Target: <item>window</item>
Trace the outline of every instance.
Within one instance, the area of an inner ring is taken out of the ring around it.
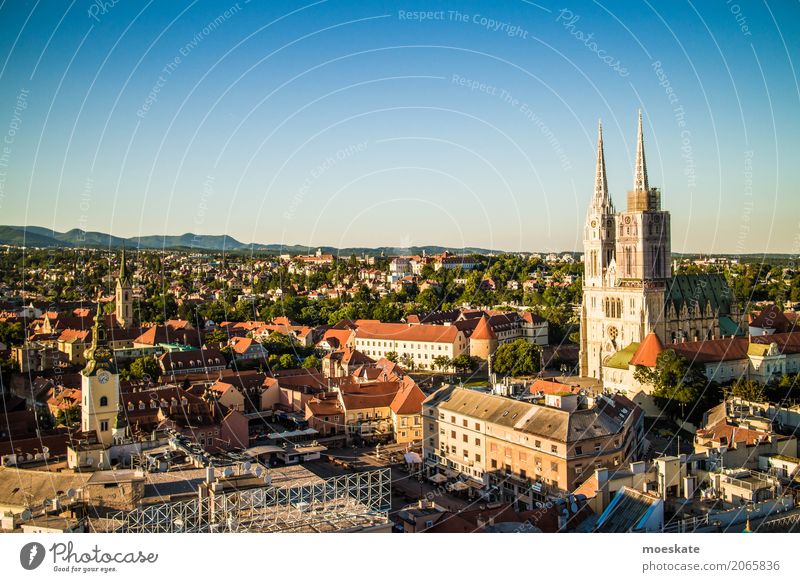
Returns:
[[[455,424],[456,420],[455,416],[451,416],[451,423]]]
[[[521,469],[520,472],[520,478],[522,479],[526,479],[526,471],[523,469]]]
[[[558,470],[558,464],[555,462],[551,462],[551,471],[557,472]]]
[[[99,401],[99,406],[103,407],[108,406],[108,400],[107,396],[102,396]]]
[[[481,444],[481,439],[479,438],[475,438],[475,444],[476,446],[480,446]]]
[[[108,431],[109,427],[109,424],[107,420],[104,420],[100,422],[100,430],[101,432],[105,432]]]
[[[498,448],[497,443],[491,443],[490,446],[490,452],[497,452]]]
[[[494,459],[492,459],[491,462],[491,468],[496,469],[497,467],[497,461]]]
[[[456,432],[453,430],[451,430],[451,435],[450,433],[451,438],[456,438]]]
[[[519,460],[522,462],[526,462],[527,460],[527,454],[523,452],[520,452],[519,455]]]
[[[578,446],[576,446],[575,449],[575,454],[578,455],[582,455],[582,447]]]
[[[556,453],[558,452],[558,448],[557,445],[551,445],[551,451],[552,453]]]
[[[539,440],[535,440],[534,445],[537,448],[541,448],[541,441]]]
[[[463,442],[467,443],[469,439],[467,434],[464,434],[463,436],[462,434]]]
[[[481,455],[476,453],[475,456],[475,462],[481,462]]]
[[[595,452],[599,452],[601,449],[601,445],[599,444],[595,444],[594,448]]]

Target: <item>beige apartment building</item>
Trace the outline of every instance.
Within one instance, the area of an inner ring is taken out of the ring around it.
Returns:
[[[527,402],[448,385],[434,393],[423,404],[424,434],[423,453],[430,477],[440,473],[449,478],[461,476],[470,487],[485,496],[531,508],[550,491],[571,491],[598,467],[613,467],[638,459],[643,432],[643,413],[635,404],[621,395],[603,395],[591,400],[574,394],[548,395],[543,401]]]

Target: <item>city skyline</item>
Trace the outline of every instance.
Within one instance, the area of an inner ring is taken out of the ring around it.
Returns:
[[[263,6],[241,2],[152,8],[93,3],[51,14],[27,5],[4,5],[0,101],[0,128],[4,142],[0,196],[3,223],[106,232],[120,237],[190,233],[231,236],[244,243],[345,247],[405,247],[434,245],[528,252],[579,250],[594,179],[594,146],[598,117],[604,120],[607,173],[611,198],[619,205],[633,184],[637,109],[642,109],[651,184],[662,189],[664,207],[673,214],[673,249],[679,253],[798,253],[798,167],[785,162],[798,156],[798,86],[794,69],[798,32],[796,6],[686,6],[663,15],[656,7],[580,4],[568,9],[552,3],[369,3],[324,2]]]

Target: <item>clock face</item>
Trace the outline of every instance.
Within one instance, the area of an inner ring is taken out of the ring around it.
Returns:
[[[101,384],[104,384],[108,382],[110,378],[110,376],[107,372],[103,371],[98,374],[98,379]]]
[[[596,227],[597,223],[595,220],[592,220],[591,223],[591,227],[594,228]]]

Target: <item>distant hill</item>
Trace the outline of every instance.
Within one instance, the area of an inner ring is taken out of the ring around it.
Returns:
[[[65,241],[61,241],[50,235],[46,234],[47,230],[42,228],[36,227],[32,229],[26,229],[21,227],[9,226],[0,226],[0,244],[19,246],[42,247],[72,247],[73,245]]]
[[[495,254],[503,252],[475,247],[461,248],[438,246],[421,246],[404,249],[389,247],[368,248],[364,247],[337,248],[328,246],[318,247],[311,247],[303,245],[285,245],[279,244],[243,243],[228,235],[198,235],[190,232],[180,235],[155,235],[126,238],[113,236],[106,233],[73,229],[64,233],[37,226],[0,226],[0,244],[6,245],[36,247],[99,248],[120,248],[124,243],[127,248],[220,251],[256,251],[276,253],[299,254],[313,253],[319,248],[326,254],[345,256],[366,254],[371,255],[426,254],[437,254],[448,251],[460,254]]]

